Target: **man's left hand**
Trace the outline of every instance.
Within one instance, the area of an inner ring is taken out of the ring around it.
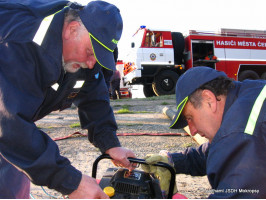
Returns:
[[[121,167],[125,167],[129,169],[129,170],[133,170],[135,167],[128,159],[128,157],[136,158],[135,154],[130,150],[122,147],[113,147],[115,148],[108,149],[105,153],[109,154],[113,160],[111,161],[113,162],[115,166]]]

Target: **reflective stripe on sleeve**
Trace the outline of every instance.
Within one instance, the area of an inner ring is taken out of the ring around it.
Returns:
[[[33,39],[33,43],[34,42],[40,46],[41,46],[42,43],[46,33],[53,19],[54,15],[55,14],[51,15],[43,19]]]
[[[56,82],[55,84],[51,86],[55,91],[57,91],[59,86],[58,82],[57,84]]]
[[[254,130],[256,125],[257,120],[261,110],[263,104],[266,97],[266,86],[264,86],[264,87],[257,98],[254,104],[251,112],[245,129],[245,133],[252,135],[253,135]]]
[[[80,89],[83,85],[85,81],[76,81],[76,84],[72,87],[75,89]],[[55,91],[57,91],[59,87],[59,85],[60,84],[56,83],[55,84],[51,86]]]
[[[76,81],[76,84],[74,86],[75,89],[80,88],[82,87],[85,81]]]
[[[51,23],[54,17],[54,15],[61,11],[60,9],[59,11],[55,12],[55,13],[44,18],[41,23],[33,39],[33,43],[34,42],[40,46],[41,46],[42,43],[44,38]],[[65,7],[67,7],[66,5]]]

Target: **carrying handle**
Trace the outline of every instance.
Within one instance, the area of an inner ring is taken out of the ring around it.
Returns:
[[[159,163],[151,164],[151,165],[165,168],[169,170],[171,174],[171,178],[169,188],[168,199],[172,199],[174,188],[176,177],[174,168],[170,165],[166,163],[161,162],[157,162]],[[100,160],[105,159],[113,159],[107,154],[103,154],[96,158],[96,159],[93,164],[92,173],[92,177],[95,178],[96,178],[97,171],[97,167]],[[140,159],[134,158],[129,157],[128,159],[130,162],[143,164],[148,165],[150,165],[144,159]]]

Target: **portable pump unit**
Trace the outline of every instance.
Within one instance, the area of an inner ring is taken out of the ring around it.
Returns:
[[[125,168],[108,168],[106,172],[103,176],[99,183],[100,187],[112,198],[117,199],[152,199],[171,198],[173,197],[173,193],[175,181],[175,172],[172,166],[165,163],[159,162],[152,165],[167,168],[171,173],[171,179],[169,189],[169,193],[167,197],[164,197],[160,187],[159,181],[153,174],[138,170],[134,170],[130,172]],[[97,158],[93,164],[92,175],[93,178],[96,178],[97,166],[100,160],[105,159],[111,159],[110,155],[104,154]],[[147,164],[145,160],[133,158],[129,158],[130,162],[142,164]]]

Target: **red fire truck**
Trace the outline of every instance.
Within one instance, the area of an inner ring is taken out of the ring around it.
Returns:
[[[146,97],[157,95],[157,96],[170,94],[174,94],[176,82],[181,74],[191,67],[202,66],[207,66],[224,72],[230,77],[240,81],[247,79],[266,79],[266,31],[259,31],[232,29],[221,29],[220,33],[190,31],[188,37],[179,32],[173,32],[165,30],[153,30],[142,26],[134,35],[135,40],[132,44],[131,53],[124,65],[124,84],[142,84],[144,89],[144,93]]]

